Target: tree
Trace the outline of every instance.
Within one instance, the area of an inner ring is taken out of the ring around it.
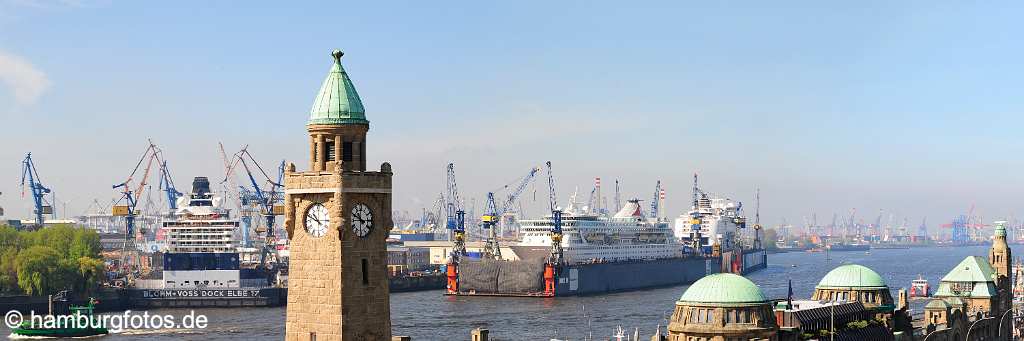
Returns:
[[[104,276],[104,263],[99,253],[101,249],[99,236],[94,230],[68,225],[57,225],[30,232],[18,231],[8,226],[0,226],[0,294],[24,293],[31,295],[47,295],[59,290],[69,289],[86,294],[97,289]]]
[[[105,269],[104,262],[100,259],[88,257],[82,257],[78,259],[78,272],[81,279],[79,282],[81,284],[78,290],[88,295],[98,288],[103,278]]]
[[[764,230],[764,233],[762,237],[762,243],[766,249],[777,249],[777,230],[769,228]]]
[[[84,229],[75,229],[73,238],[71,242],[68,258],[77,260],[83,257],[99,258],[99,252],[101,248],[99,235],[93,231]]]
[[[60,263],[60,256],[58,252],[52,248],[45,246],[33,246],[19,253],[17,260],[18,285],[24,293],[31,295],[43,295],[53,289],[54,271],[59,271]]]
[[[13,248],[9,248],[0,250],[0,294],[12,294],[18,292],[17,260],[18,250]]]

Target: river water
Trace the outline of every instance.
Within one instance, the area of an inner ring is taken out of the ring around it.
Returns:
[[[471,329],[478,327],[490,329],[493,340],[549,340],[553,338],[579,340],[590,334],[597,340],[607,340],[618,326],[628,329],[638,328],[645,340],[660,325],[665,325],[675,302],[688,286],[664,288],[584,297],[562,297],[550,299],[489,297],[447,297],[436,291],[391,294],[393,335],[409,335],[415,340],[468,340]],[[809,298],[819,280],[834,267],[846,263],[865,265],[877,271],[887,282],[896,298],[898,289],[909,285],[920,274],[930,281],[934,289],[941,277],[966,256],[987,256],[988,246],[875,250],[869,252],[836,252],[828,261],[823,253],[796,252],[768,255],[769,268],[748,275],[771,298],[785,298],[788,280],[792,280],[796,298]],[[282,340],[284,332],[285,307],[272,308],[228,308],[195,310],[195,314],[204,314],[209,320],[206,329],[187,329],[129,330],[99,338],[99,340],[151,340]],[[179,318],[190,313],[187,309],[150,310],[149,314],[170,314]],[[919,313],[925,302],[913,300],[911,307]],[[11,334],[7,327],[0,327],[0,335]],[[1014,252],[1020,255],[1024,247],[1014,246]]]

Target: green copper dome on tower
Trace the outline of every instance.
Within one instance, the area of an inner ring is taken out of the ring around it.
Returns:
[[[881,276],[873,270],[864,266],[855,264],[848,264],[837,267],[824,276],[817,286],[818,289],[841,288],[888,288]]]
[[[355,88],[341,64],[340,59],[344,54],[337,49],[332,52],[334,62],[317,95],[311,110],[308,125],[368,124],[363,105]]]
[[[1000,237],[1006,237],[1007,233],[1006,228],[1007,221],[998,221],[996,222],[995,223],[996,227],[994,232],[995,236]]]
[[[720,273],[706,276],[700,279],[694,283],[684,292],[679,301],[685,303],[710,304],[722,304],[726,305],[735,304],[754,304],[767,302],[768,300],[760,288],[747,278],[735,274],[727,273]]]

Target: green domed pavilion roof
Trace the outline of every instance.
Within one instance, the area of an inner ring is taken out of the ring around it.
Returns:
[[[750,280],[738,275],[726,273],[720,273],[703,277],[691,285],[684,293],[679,300],[680,302],[691,303],[735,304],[763,303],[769,301],[759,287]]]
[[[881,288],[888,288],[881,276],[871,269],[861,265],[853,264],[848,264],[837,267],[824,276],[816,288],[870,288],[874,289]]]
[[[334,62],[316,97],[310,113],[309,125],[320,124],[332,125],[337,124],[368,124],[365,115],[365,111],[360,98],[346,72],[341,65],[340,59],[344,54],[338,50],[333,50],[332,55]]]

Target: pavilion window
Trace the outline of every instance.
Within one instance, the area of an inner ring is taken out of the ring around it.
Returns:
[[[326,138],[325,141],[325,147],[326,161],[336,161],[336,155],[335,142],[333,138]]]
[[[348,141],[344,142],[343,141],[342,159],[344,162],[348,162],[353,161],[353,146],[352,142],[346,142]]]

